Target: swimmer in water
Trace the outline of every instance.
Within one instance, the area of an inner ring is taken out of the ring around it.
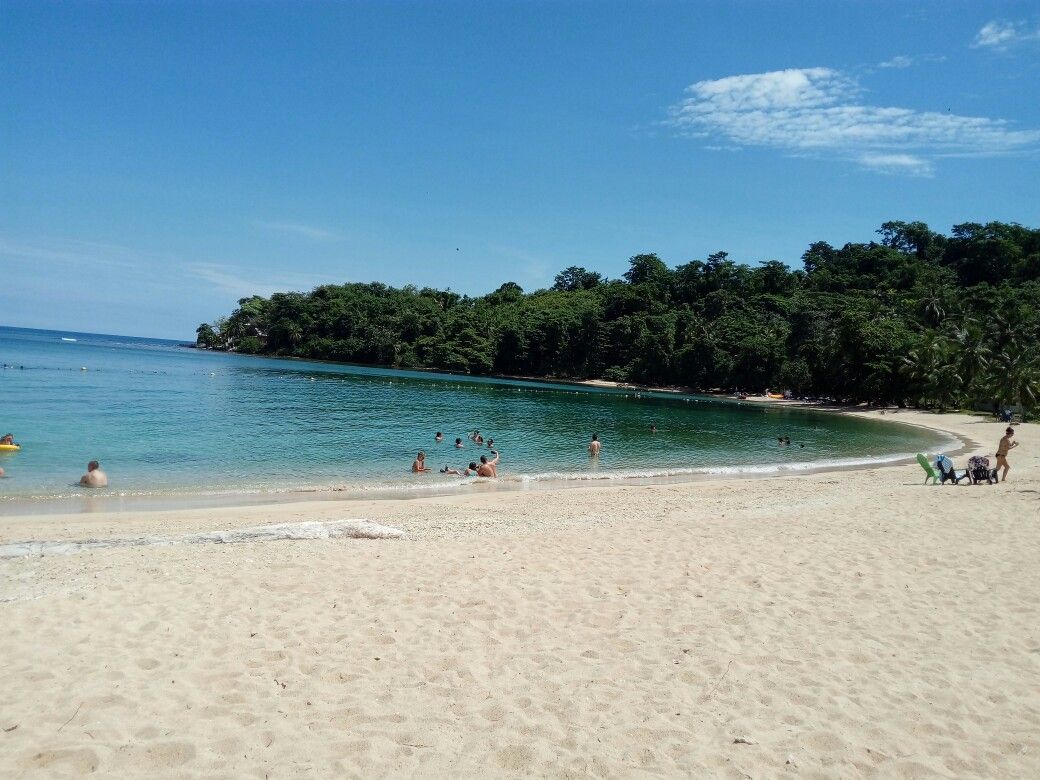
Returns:
[[[435,442],[439,443],[443,441],[444,437],[442,432],[438,431],[435,436]]]
[[[421,450],[417,455],[415,460],[412,465],[412,473],[420,473],[430,471],[430,470],[425,464],[425,453]]]
[[[653,434],[657,434],[657,428],[656,424],[651,424],[650,428],[650,432]]]
[[[450,475],[465,476],[474,476],[478,475],[478,466],[476,462],[471,462],[467,468],[462,471],[446,466],[439,472]]]
[[[93,488],[102,488],[108,486],[108,479],[106,474],[100,468],[98,461],[93,460],[88,463],[86,474],[82,476],[78,483],[82,486]]]
[[[461,438],[456,438],[455,443],[455,448],[460,449],[464,447],[463,443]]]
[[[15,444],[12,433],[8,433],[1,437],[0,438],[0,444],[5,445],[13,445]]]
[[[487,441],[487,445],[489,449],[493,449],[494,442],[494,438],[489,438]]]
[[[598,434],[594,433],[588,448],[589,455],[592,457],[598,457],[601,447],[601,443],[598,438]]]

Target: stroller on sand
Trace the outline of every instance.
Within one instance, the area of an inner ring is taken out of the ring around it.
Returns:
[[[998,471],[994,468],[990,469],[990,462],[988,457],[982,456],[972,456],[968,462],[968,470],[973,484],[979,484],[984,481],[988,484],[993,484],[999,482]]]

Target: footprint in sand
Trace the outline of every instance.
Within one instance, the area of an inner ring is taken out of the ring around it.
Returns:
[[[100,763],[99,756],[92,749],[82,748],[84,749],[48,750],[36,753],[30,756],[22,765],[27,769],[36,769],[66,767],[78,775],[96,771]]]

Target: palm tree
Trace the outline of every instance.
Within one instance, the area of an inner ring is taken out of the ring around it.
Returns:
[[[1040,349],[1034,343],[1027,348],[1019,349],[1013,344],[996,355],[992,363],[993,370],[990,374],[990,381],[998,402],[1002,405],[1009,403],[1019,406],[1023,410],[1023,415],[1036,406],[1040,396]]]
[[[954,351],[953,342],[935,331],[924,331],[919,342],[903,359],[903,369],[912,381],[918,385],[921,400],[927,405],[935,404],[941,412],[954,404],[959,396],[957,391],[964,386],[963,378],[958,371]]]
[[[295,322],[291,322],[286,328],[286,336],[290,346],[295,349],[303,338],[303,331],[300,325]]]
[[[965,317],[954,327],[950,337],[958,352],[958,372],[963,382],[966,394],[970,395],[977,391],[980,377],[984,375],[989,366],[992,352],[987,342],[987,335],[977,321],[971,318]]]

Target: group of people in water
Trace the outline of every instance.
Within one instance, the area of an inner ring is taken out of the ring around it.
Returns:
[[[108,487],[108,476],[100,467],[98,460],[91,460],[87,465],[87,470],[85,474],[80,477],[77,484],[83,487],[96,488]],[[8,433],[0,437],[0,445],[7,447],[21,447],[15,441],[12,433]],[[6,474],[4,469],[0,466],[0,478],[4,477]]]
[[[494,439],[489,437],[486,441],[479,430],[475,430],[467,437],[479,447],[486,446],[493,457],[486,455],[481,455],[479,461],[471,461],[467,467],[460,469],[453,468],[446,465],[440,469],[439,473],[458,476],[476,476],[493,478],[498,476],[497,467],[501,456],[494,446]],[[411,470],[414,474],[433,472],[426,464],[426,451],[419,451],[412,465]],[[588,446],[588,451],[590,458],[597,459],[600,453],[602,446],[598,433],[594,433]],[[444,435],[442,431],[437,431],[433,440],[438,444],[444,442]],[[454,445],[456,449],[463,449],[465,445],[461,437],[456,437]],[[655,435],[658,431],[656,424],[651,424],[650,432]]]
[[[493,478],[498,476],[497,468],[500,458],[498,451],[494,447],[494,438],[488,438],[486,442],[479,430],[475,430],[468,436],[476,445],[482,447],[486,445],[492,457],[481,455],[478,461],[471,461],[468,466],[461,470],[445,466],[438,471],[443,474],[462,476],[476,476]],[[425,451],[419,451],[411,469],[412,473],[425,473],[434,471],[426,465],[426,456]],[[444,439],[443,432],[437,431],[434,438],[436,443],[442,443]],[[465,446],[461,437],[457,437],[454,445],[456,449],[461,449]]]

